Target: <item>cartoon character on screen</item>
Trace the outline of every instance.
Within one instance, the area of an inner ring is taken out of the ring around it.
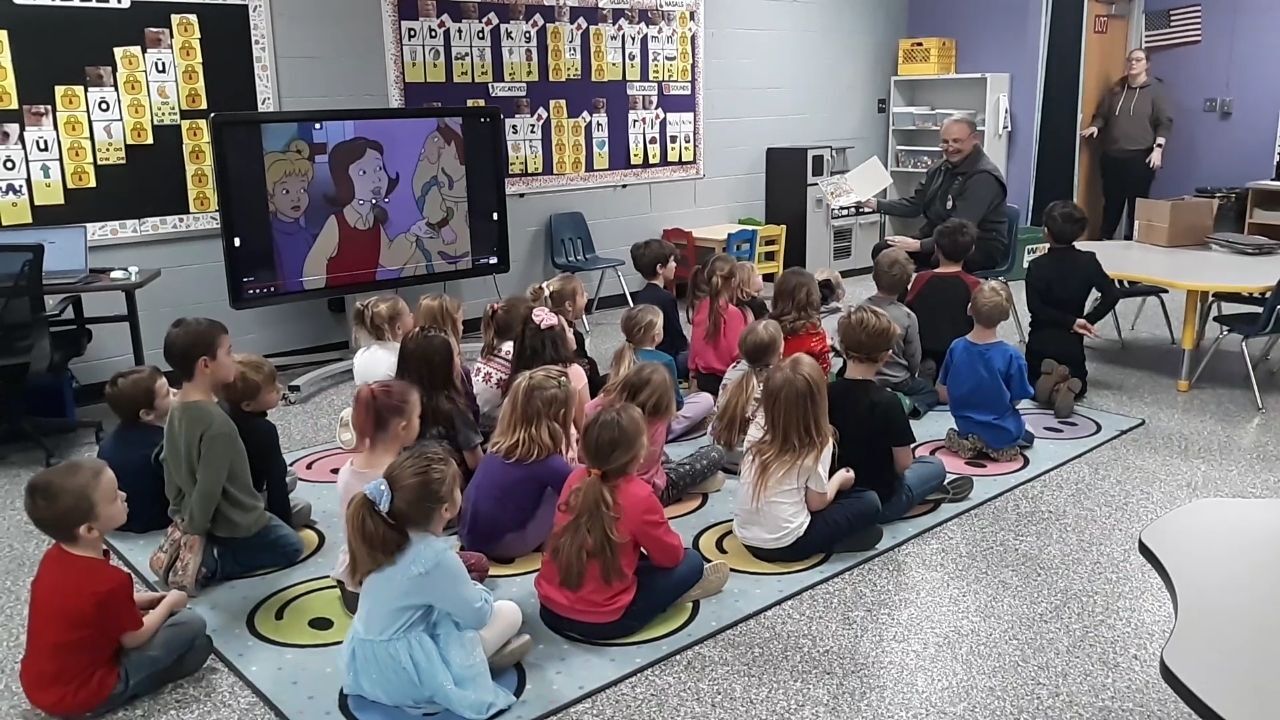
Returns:
[[[303,290],[304,263],[315,242],[315,233],[305,225],[305,214],[310,202],[308,188],[314,177],[314,166],[310,160],[310,146],[305,140],[292,140],[285,151],[265,153],[264,160],[267,189],[267,200],[271,217],[277,285],[281,292],[295,292]]]
[[[335,192],[325,200],[339,209],[326,221],[305,261],[303,285],[306,289],[366,283],[377,280],[379,267],[400,271],[407,265],[422,264],[424,260],[417,240],[436,234],[428,221],[422,220],[394,239],[388,238],[385,230],[388,214],[384,205],[399,183],[399,176],[389,176],[384,165],[384,149],[380,142],[362,137],[355,137],[335,144],[329,151],[328,164]]]
[[[422,252],[428,259],[434,271],[459,269],[471,266],[471,250],[465,158],[465,147],[460,118],[442,118],[435,130],[425,140],[413,179],[413,185],[418,208],[435,231],[434,236],[420,244]]]

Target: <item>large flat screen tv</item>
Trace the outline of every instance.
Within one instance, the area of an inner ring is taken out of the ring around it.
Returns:
[[[503,123],[496,107],[221,113],[212,115],[211,127],[228,296],[232,307],[238,309],[505,273],[510,265],[506,209]]]

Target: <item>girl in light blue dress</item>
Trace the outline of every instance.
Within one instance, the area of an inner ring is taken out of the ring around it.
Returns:
[[[491,670],[510,667],[523,658],[533,643],[527,634],[518,634],[523,617],[517,605],[505,600],[495,601],[490,590],[469,578],[451,539],[443,537],[444,526],[459,513],[461,475],[454,461],[439,447],[427,446],[407,450],[388,466],[383,477],[372,482],[350,502],[346,516],[350,572],[361,591],[359,607],[343,647],[345,693],[416,713],[450,712],[472,720],[482,720],[512,705],[515,696],[493,682]]]

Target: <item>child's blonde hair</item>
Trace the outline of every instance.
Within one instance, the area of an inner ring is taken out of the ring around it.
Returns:
[[[577,395],[564,368],[545,366],[522,373],[512,384],[505,398],[489,449],[493,453],[509,463],[532,463],[556,454],[565,454],[568,450],[576,405]]]
[[[418,326],[424,328],[435,328],[445,331],[457,343],[461,342],[463,321],[460,302],[448,295],[432,293],[420,298],[415,318]]]
[[[356,302],[353,309],[352,326],[357,344],[366,344],[370,342],[398,341],[398,322],[401,317],[411,312],[407,302],[398,295],[381,295]]]
[[[747,449],[745,459],[753,464],[751,493],[753,504],[758,504],[770,485],[780,480],[793,477],[790,471],[815,464],[833,437],[828,417],[827,380],[818,363],[810,355],[798,354],[786,359],[770,371],[763,390],[761,404],[764,420],[763,436]]]
[[[612,584],[621,578],[622,570],[619,550],[622,540],[617,527],[618,512],[615,508],[615,487],[633,471],[647,449],[647,433],[644,418],[638,409],[623,402],[603,408],[587,421],[582,434],[581,458],[586,468],[586,477],[570,491],[557,509],[568,516],[568,520],[553,533],[547,544],[548,552],[558,571],[560,583],[566,589],[575,590],[583,586],[591,563],[597,563],[603,583]]]
[[[734,267],[734,277],[738,286],[736,295],[735,302],[744,302],[757,296],[752,289],[756,279],[760,277],[757,267],[752,263],[744,261],[737,261]]]
[[[299,177],[310,183],[314,177],[314,165],[309,159],[311,150],[309,145],[305,140],[295,139],[290,142],[285,151],[281,152],[268,152],[263,157],[265,169],[266,185],[269,193],[276,184],[288,177]]]
[[[887,249],[878,255],[875,260],[872,274],[874,283],[878,291],[887,295],[897,296],[904,292],[910,284],[915,268],[915,264],[906,251],[896,247]]]
[[[838,271],[830,268],[822,268],[814,271],[814,276],[819,286],[821,295],[822,289],[823,282],[829,283],[831,296],[830,302],[840,302],[844,300],[845,296],[845,290],[843,278]]]
[[[494,356],[502,343],[514,340],[524,319],[532,309],[532,303],[525,297],[513,296],[487,306],[482,317],[481,330],[483,343],[480,357],[485,358]]]
[[[221,399],[234,408],[240,408],[243,403],[250,403],[256,400],[265,389],[276,386],[278,379],[278,372],[274,365],[263,356],[252,354],[238,354],[233,357],[237,367],[236,378],[222,387],[220,394]]]
[[[890,351],[900,332],[899,328],[885,311],[877,307],[866,305],[861,305],[845,311],[838,320],[837,331],[842,355],[851,362],[878,363],[886,353]]]
[[[985,280],[972,293],[970,305],[970,313],[976,325],[989,329],[995,329],[1011,316],[1012,300],[1009,290],[1004,283],[996,280]]]
[[[529,300],[536,305],[543,305],[552,309],[571,323],[579,319],[571,316],[569,306],[576,303],[579,297],[586,297],[586,289],[580,278],[570,273],[562,273],[544,282],[532,285],[527,292]]]
[[[704,338],[709,342],[717,341],[723,328],[724,316],[723,306],[733,307],[737,298],[738,292],[735,270],[736,261],[729,255],[722,253],[713,257],[709,262],[706,269],[707,295],[709,301],[708,324]]]
[[[744,441],[754,409],[753,404],[767,374],[782,355],[784,342],[784,336],[779,324],[772,319],[756,320],[747,326],[740,338],[738,346],[741,358],[748,366],[748,370],[722,390],[719,407],[711,434],[716,443],[727,448],[739,448]]]
[[[629,372],[637,363],[636,346],[652,346],[663,326],[663,314],[657,306],[643,304],[632,307],[625,311],[620,322],[620,328],[625,340],[614,353],[609,371],[611,380],[618,380]]]
[[[609,385],[602,390],[601,394],[605,399],[606,404],[628,403],[638,407],[647,420],[653,422],[669,422],[676,414],[674,384],[669,371],[658,363],[639,363],[623,377],[616,379],[611,378]]]
[[[774,284],[773,307],[769,317],[778,322],[784,335],[790,336],[812,331],[821,327],[820,315],[822,304],[817,282],[813,274],[801,267],[793,267],[785,270],[777,279]]]

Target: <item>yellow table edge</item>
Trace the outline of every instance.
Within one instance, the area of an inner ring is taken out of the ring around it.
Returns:
[[[1270,292],[1274,287],[1274,283],[1263,285],[1244,285],[1197,283],[1184,283],[1142,274],[1106,271],[1108,275],[1114,279],[1143,283],[1176,290],[1199,292],[1227,292],[1250,293],[1263,293]]]

